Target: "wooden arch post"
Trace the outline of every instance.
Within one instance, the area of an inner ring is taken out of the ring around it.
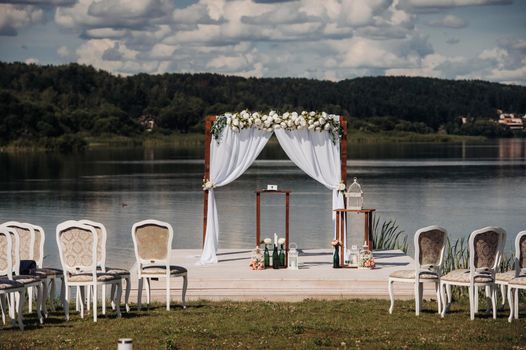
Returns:
[[[204,159],[204,179],[209,180],[210,172],[210,146],[212,139],[211,131],[213,123],[216,119],[216,116],[208,115],[205,120]],[[342,116],[340,116],[340,125],[343,131],[340,140],[340,149],[341,171],[341,179],[346,186],[347,172],[347,120]],[[202,246],[204,246],[206,236],[208,201],[208,190],[203,191],[204,195],[203,218],[203,223]]]

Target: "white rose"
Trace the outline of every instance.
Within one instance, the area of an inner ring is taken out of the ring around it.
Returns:
[[[317,114],[313,111],[312,111],[308,114],[311,116],[315,116]]]
[[[244,128],[245,124],[244,122],[240,122],[239,124],[239,128],[241,129]]]
[[[232,129],[234,132],[239,132],[239,128],[237,126],[233,126]]]
[[[273,241],[269,238],[265,238],[264,241],[265,244],[271,244],[272,242]]]
[[[278,244],[282,245],[283,244],[284,244],[286,240],[284,239],[286,238],[279,238],[278,240]]]
[[[309,119],[308,122],[309,125],[311,125],[315,122],[311,119]]]
[[[319,124],[322,125],[324,125],[326,123],[326,119],[324,118],[320,118],[319,120]]]
[[[261,120],[265,121],[266,119],[267,121],[268,116],[267,115],[263,115],[261,118]]]
[[[327,113],[326,112],[322,112],[322,117],[325,119],[327,119]]]
[[[266,131],[271,132],[273,131],[273,128],[270,127],[266,129]]]
[[[269,116],[274,117],[272,116],[276,115],[276,112],[274,111],[270,111]]]
[[[232,123],[234,126],[238,126],[239,125],[239,121],[236,117],[236,119],[233,119]]]
[[[317,126],[319,127],[315,127],[315,131],[321,131],[321,127]]]
[[[232,120],[231,119],[230,117],[227,117],[226,121],[226,125],[231,125]]]
[[[296,112],[292,112],[292,116],[295,120],[298,116],[298,113]]]
[[[283,122],[281,122],[280,125],[282,128],[286,128],[287,127],[287,123]]]
[[[326,125],[325,123],[324,130],[328,130],[327,131],[331,129],[331,126],[328,122]]]
[[[254,122],[255,125],[260,126],[262,123],[261,119],[257,118],[256,118]]]
[[[339,190],[337,191],[345,191],[346,188],[344,183],[342,182],[340,182],[337,189]]]
[[[289,127],[292,127],[294,124],[292,120],[288,120],[287,122],[287,126]]]
[[[281,119],[279,116],[275,116],[277,117],[274,117],[274,122],[279,123],[281,123],[282,120]]]
[[[316,121],[312,124],[317,127],[318,126],[320,125],[319,121]]]
[[[274,130],[282,128],[281,127],[281,125],[280,124],[277,124],[273,125],[273,128]]]
[[[309,125],[308,128],[308,130],[312,130],[316,127],[313,125]]]
[[[283,119],[287,119],[289,116],[290,115],[289,112],[287,112],[283,114]]]

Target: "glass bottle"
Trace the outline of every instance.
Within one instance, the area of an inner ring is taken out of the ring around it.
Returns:
[[[272,257],[272,267],[275,269],[279,269],[280,262],[279,259],[278,248],[276,244],[274,246]]]
[[[265,244],[264,257],[264,264],[265,268],[268,268],[270,265],[270,257],[268,248],[267,244]]]
[[[279,258],[280,266],[281,267],[285,267],[285,253],[284,248],[282,243],[280,246]]]
[[[333,268],[340,268],[341,266],[340,267],[339,250],[339,246],[337,245],[334,246],[333,261]]]

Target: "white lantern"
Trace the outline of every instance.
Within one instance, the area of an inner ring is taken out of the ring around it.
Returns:
[[[359,266],[360,252],[357,246],[356,245],[352,245],[350,252],[349,261],[349,267],[357,268]]]
[[[299,254],[297,250],[297,246],[296,244],[292,242],[289,246],[288,259],[288,268],[292,270],[298,270],[299,266],[299,262],[298,258]]]
[[[345,194],[345,195],[347,199],[347,209],[356,210],[361,210],[363,207],[363,192],[361,188],[361,185],[357,182],[357,178],[355,176],[353,183],[349,186],[348,190]]]

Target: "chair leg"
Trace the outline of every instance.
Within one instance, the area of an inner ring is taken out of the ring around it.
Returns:
[[[85,287],[87,290],[86,295],[87,293],[86,301],[88,313],[91,309],[91,300],[90,302],[92,295],[92,288],[96,288],[96,286],[95,286],[90,285]]]
[[[123,284],[122,278],[117,285],[114,287],[116,287],[116,291],[114,299],[115,308],[116,308],[117,317],[119,318],[121,317],[120,302],[122,295],[122,282]]]
[[[50,300],[51,302],[50,307],[52,312],[55,312],[55,302],[56,284],[56,279],[54,276],[50,281]]]
[[[448,307],[448,305],[446,302],[446,290],[448,286],[449,285],[443,284],[445,283],[440,282],[440,292],[442,303],[441,317],[445,317],[445,314]]]
[[[49,295],[48,289],[48,285],[49,281],[47,278],[43,281],[42,286],[42,291],[43,295],[42,302],[42,310],[45,318],[49,317],[48,316],[47,305],[48,293]]]
[[[515,288],[514,293],[515,291],[514,300],[514,315],[515,319],[518,319],[519,317],[519,288]]]
[[[186,295],[188,282],[188,278],[187,275],[184,275],[183,278],[183,282],[182,299],[182,303],[183,309],[186,309]]]
[[[138,311],[142,310],[141,309],[141,301],[143,286],[143,278],[139,278],[138,281],[137,302],[138,307]]]
[[[66,290],[65,279],[63,276],[61,279],[61,291],[60,296],[63,306],[65,302],[65,294]]]
[[[452,300],[452,294],[451,285],[449,284],[447,284],[447,290],[446,288],[447,294],[447,300],[448,306],[451,304]]]
[[[28,312],[31,313],[32,313],[32,308],[33,292],[33,287],[29,287],[28,290]]]
[[[151,282],[149,278],[146,278],[146,297],[147,301],[146,299],[148,306],[150,303],[150,282]]]
[[[5,294],[1,294],[0,297],[0,306],[2,314],[2,324],[5,325],[5,317],[7,308],[7,304],[5,298]]]
[[[42,284],[36,287],[37,295],[37,303],[36,308],[37,314],[40,324],[43,324],[42,306],[43,294],[43,288]]]
[[[111,306],[114,311],[115,309],[115,303],[114,299],[115,299],[116,288],[115,284],[111,284],[110,290],[110,294]]]
[[[388,281],[388,289],[390,300],[389,314],[392,314],[394,307],[394,302],[393,285],[394,281],[390,279]]]
[[[513,298],[512,287],[511,289],[508,285],[507,295],[510,312],[508,319],[508,322],[512,322],[514,311]]]
[[[80,286],[77,286],[76,289],[76,296],[75,298],[76,302],[75,301],[76,308],[77,313],[80,309],[80,303],[82,298],[80,292]]]
[[[166,276],[166,310],[169,311],[170,309],[170,279],[169,274],[167,278]]]
[[[437,305],[438,313],[439,315],[441,312],[442,304],[440,292],[440,287],[439,282],[435,282],[435,289],[437,301]]]
[[[473,286],[469,286],[468,289],[469,296],[470,310],[470,319],[473,320],[474,320],[475,314],[475,307],[477,306],[476,303],[475,298],[476,294],[475,289],[478,287]]]
[[[477,314],[479,310],[479,288],[476,286],[473,287],[474,299],[474,313]]]
[[[415,315],[418,316],[419,316],[420,310],[420,283],[419,283],[415,281],[414,288],[415,306]]]
[[[88,294],[89,292],[89,288],[88,286],[84,287],[82,286],[78,286],[77,289],[77,296],[79,299],[79,303],[81,315],[82,320],[84,317],[84,305],[86,298],[86,289],[88,289]],[[89,305],[90,302],[88,297],[88,301],[87,304]]]
[[[101,287],[101,291],[102,307],[102,314],[105,315],[106,313],[106,286],[104,283]],[[95,288],[97,288],[96,286]]]
[[[125,278],[126,284],[125,298],[125,302],[126,312],[129,312],[130,310],[129,302],[129,298],[131,290],[131,277],[129,276]]]
[[[491,299],[493,315],[493,319],[496,319],[497,317],[497,290],[496,285],[494,285],[490,287]]]
[[[25,297],[25,289],[24,289],[19,292],[19,301],[18,308],[17,319],[20,330],[24,330],[23,319],[22,314],[23,316],[23,312]],[[13,306],[13,311],[14,309],[14,304]]]
[[[94,285],[93,286],[93,318],[94,322],[97,322],[97,291],[98,289],[96,284]]]
[[[501,308],[504,308],[506,301],[506,297],[507,291],[506,284],[500,284],[500,294],[501,292],[502,301]]]
[[[63,307],[65,315],[66,321],[70,320],[69,319],[69,303],[70,287],[65,285],[64,286],[64,295],[62,299],[63,303]]]

